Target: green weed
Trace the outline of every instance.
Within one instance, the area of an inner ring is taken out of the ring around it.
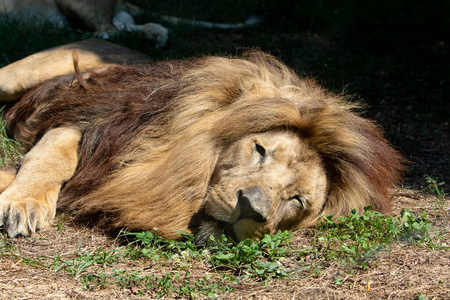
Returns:
[[[21,160],[22,156],[19,150],[20,146],[18,142],[14,140],[7,137],[5,122],[3,121],[4,107],[0,108],[0,169],[8,166],[18,162]]]
[[[288,271],[284,269],[278,261],[288,254],[287,248],[281,246],[286,244],[292,236],[289,232],[285,231],[271,236],[266,234],[260,241],[245,240],[236,244],[223,236],[220,241],[216,241],[212,236],[210,237],[212,244],[208,250],[210,250],[209,261],[214,268],[228,268],[240,276],[244,275],[264,280],[272,278],[282,278],[288,276]]]
[[[424,188],[422,190],[423,192],[427,192],[432,194],[436,196],[436,200],[435,202],[436,208],[441,209],[439,210],[445,211],[445,206],[446,198],[447,194],[445,193],[444,189],[441,189],[440,186],[445,185],[445,182],[439,182],[437,178],[435,177],[431,177],[427,175],[423,175],[428,185]]]
[[[430,299],[421,293],[418,293],[416,297],[415,296],[414,300],[427,300]]]
[[[365,269],[369,262],[375,261],[378,252],[387,250],[392,243],[396,241],[405,241],[419,243],[431,243],[429,232],[431,227],[431,222],[429,221],[425,212],[423,212],[421,217],[417,217],[409,211],[403,210],[398,218],[388,217],[371,210],[371,207],[366,207],[362,216],[353,210],[351,215],[344,217],[340,217],[338,222],[333,221],[332,216],[325,217],[317,227],[319,231],[314,239],[314,244],[319,250],[319,254],[327,260],[336,259],[346,264],[355,264]]]
[[[67,258],[57,255],[53,262],[53,266],[55,271],[64,270],[70,274],[77,278],[79,277],[89,269],[94,266],[103,266],[114,263],[118,261],[122,258],[121,248],[117,248],[109,251],[99,248],[93,252],[85,251],[70,255]]]
[[[198,260],[202,261],[207,260],[210,265],[215,268],[234,270],[235,274],[248,276],[264,280],[271,278],[281,278],[287,276],[286,272],[277,261],[281,258],[286,255],[287,251],[283,246],[290,238],[291,234],[286,231],[271,236],[267,234],[259,241],[246,240],[236,243],[222,236],[220,240],[216,240],[211,235],[210,244],[207,248],[199,248],[195,243],[195,238],[191,235],[184,234],[184,241],[166,240],[150,232],[137,233],[133,234],[128,233],[127,236],[134,235],[136,240],[130,244],[135,246],[129,252],[131,258],[135,259],[140,258],[146,258],[150,259],[154,262],[164,258],[177,262],[181,268],[186,267]]]
[[[16,245],[13,241],[13,240],[7,238],[7,235],[3,233],[0,233],[0,257],[3,256],[13,256],[18,253],[18,250]]]
[[[114,268],[110,274],[106,274],[105,272],[84,274],[81,279],[86,289],[96,286],[102,287],[108,285],[115,285],[121,288],[129,289],[134,295],[142,295],[152,293],[158,298],[169,296],[194,299],[195,298],[217,298],[217,294],[225,295],[234,289],[227,285],[223,285],[218,278],[211,278],[207,276],[196,279],[190,278],[189,272],[182,273],[180,272],[170,272],[166,274],[156,274],[144,275],[139,271],[127,271]]]

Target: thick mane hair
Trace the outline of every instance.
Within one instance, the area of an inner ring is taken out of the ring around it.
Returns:
[[[281,128],[292,130],[318,151],[327,168],[328,185],[328,198],[321,214],[339,216],[368,205],[383,213],[389,213],[391,209],[389,190],[399,178],[402,167],[402,158],[383,137],[380,129],[370,121],[357,115],[357,106],[341,96],[326,92],[311,80],[299,78],[294,72],[272,56],[253,50],[240,58],[211,57],[181,61],[162,62],[144,66],[117,66],[91,73],[82,80],[76,80],[73,75],[59,77],[43,84],[31,91],[9,111],[7,118],[9,131],[27,150],[35,144],[46,131],[55,126],[71,126],[81,128],[83,135],[79,150],[79,163],[74,176],[62,189],[58,205],[61,211],[76,210],[76,217],[92,221],[95,214],[95,222],[110,228],[149,229],[149,225],[159,228],[160,233],[167,237],[175,237],[173,230],[195,227],[195,216],[201,207],[217,162],[225,146],[247,134]]]

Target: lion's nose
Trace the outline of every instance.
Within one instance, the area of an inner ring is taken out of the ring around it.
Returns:
[[[237,205],[240,210],[240,214],[238,220],[243,219],[251,219],[257,222],[265,222],[267,218],[268,212],[270,208],[270,203],[269,199],[260,186],[254,186],[252,187],[238,190],[237,195],[238,200]]]

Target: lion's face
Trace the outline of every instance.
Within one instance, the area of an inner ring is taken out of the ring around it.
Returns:
[[[224,227],[226,234],[233,236],[239,241],[248,238],[260,238],[266,233],[275,233],[279,230],[291,229],[306,225],[317,217],[326,199],[327,181],[324,167],[318,153],[298,137],[295,133],[288,131],[270,131],[268,132],[248,135],[228,146],[220,158],[210,184],[209,192],[206,198],[205,211],[207,218],[202,225],[199,238],[203,243],[209,234],[220,235]]]

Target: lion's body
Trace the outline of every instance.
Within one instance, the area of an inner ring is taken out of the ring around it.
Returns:
[[[383,213],[390,213],[389,190],[399,177],[401,158],[385,140],[377,126],[353,113],[354,106],[326,92],[310,81],[298,78],[293,72],[272,57],[261,53],[254,53],[241,60],[215,57],[195,60],[168,62],[136,67],[115,66],[83,79],[79,74],[75,82],[71,76],[60,77],[44,83],[27,94],[7,115],[9,132],[24,146],[24,152],[32,150],[47,133],[60,127],[81,132],[77,153],[78,164],[59,194],[58,207],[65,211],[76,211],[76,217],[98,223],[110,229],[126,228],[144,230],[158,229],[158,233],[169,238],[177,237],[175,230],[199,233],[201,242],[206,241],[207,235],[228,232],[239,240],[249,237],[256,238],[279,229],[290,229],[313,225],[320,216],[332,214],[337,217],[369,205]]]

